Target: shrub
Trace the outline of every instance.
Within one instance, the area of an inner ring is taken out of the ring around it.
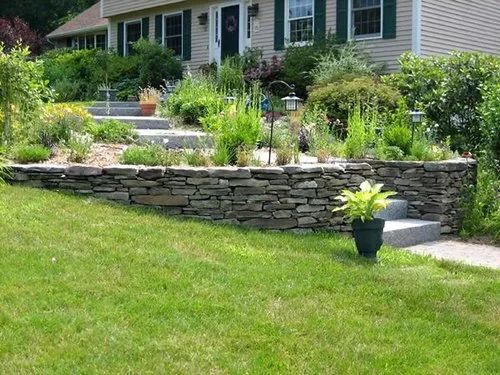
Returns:
[[[400,94],[394,89],[369,77],[362,77],[347,81],[345,80],[314,88],[310,93],[307,105],[309,107],[316,107],[325,110],[328,117],[332,120],[339,120],[342,124],[346,124],[350,109],[359,101],[363,107],[376,103],[381,112],[391,111],[395,109],[400,98]]]
[[[246,69],[244,74],[247,81],[259,81],[263,87],[267,87],[269,83],[275,80],[279,79],[282,72],[283,60],[277,56],[273,56],[269,62],[262,58],[262,51],[256,56],[250,57],[244,56]]]
[[[310,84],[310,73],[317,64],[318,58],[333,52],[337,54],[336,49],[337,47],[335,37],[330,35],[325,38],[321,38],[316,40],[312,43],[305,46],[291,46],[286,49],[283,61],[282,77],[286,81],[295,84],[297,95],[303,97],[307,96],[307,88]]]
[[[366,155],[367,143],[367,138],[366,125],[365,120],[362,113],[360,104],[358,103],[354,108],[354,109],[348,120],[347,136],[345,142],[345,146],[344,150],[346,158],[362,158]]]
[[[44,42],[44,38],[42,37],[36,32],[32,30],[27,22],[18,17],[8,18],[0,17],[0,41],[5,47],[7,51],[13,48],[21,41],[24,46],[29,46],[30,51],[34,54],[38,54],[42,49]]]
[[[112,143],[118,143],[129,144],[135,142],[138,138],[138,134],[133,125],[122,122],[118,120],[113,119],[109,120],[109,119],[99,123],[94,123],[85,129],[93,136],[95,140],[99,142]]]
[[[231,163],[231,159],[232,157],[229,149],[226,144],[220,142],[216,142],[215,145],[214,149],[214,153],[212,156],[212,162],[217,166],[226,166],[230,164]]]
[[[69,152],[69,161],[77,163],[81,163],[85,161],[91,153],[93,142],[92,136],[88,134],[75,132],[72,131],[69,139],[66,143],[66,147],[68,148]]]
[[[49,104],[44,107],[41,121],[33,122],[28,131],[28,137],[32,142],[39,143],[47,147],[52,147],[55,145],[69,141],[72,132],[81,132],[92,127],[93,123],[92,117],[86,110],[79,106],[70,104]]]
[[[483,119],[481,129],[482,138],[481,147],[485,152],[485,160],[493,169],[500,170],[500,74],[499,77],[487,83],[484,87],[483,93],[484,101],[480,109]]]
[[[443,141],[450,137],[453,150],[479,152],[482,142],[481,115],[480,111],[483,100],[482,86],[493,78],[500,68],[500,58],[494,56],[477,53],[461,52],[452,52],[449,56],[424,58],[408,53],[402,56],[400,60],[401,72],[384,78],[386,82],[394,86],[407,98],[410,108],[419,108],[425,112],[429,126],[436,129],[437,140]]]
[[[187,75],[163,107],[162,114],[169,115],[180,118],[184,123],[191,124],[199,124],[202,117],[206,116],[210,113],[219,113],[223,107],[223,102],[222,97],[217,91],[214,83],[211,78],[199,75],[197,76]]]
[[[412,145],[412,131],[409,125],[409,113],[408,108],[404,99],[400,99],[397,111],[390,117],[390,122],[383,130],[383,136],[384,144],[389,147],[397,147],[402,151],[404,155],[408,155],[410,153],[410,149]]]
[[[136,53],[135,57],[137,61],[139,74],[137,78],[141,87],[151,86],[158,89],[164,84],[164,80],[169,79],[180,79],[182,76],[182,63],[174,56],[174,52],[170,49],[166,48],[159,44],[145,39],[141,39],[133,47]]]
[[[325,55],[323,55],[318,58],[317,65],[310,71],[310,76],[315,85],[323,86],[341,80],[347,76],[355,77],[366,76],[373,76],[377,68],[369,63],[366,58],[360,55],[357,49],[357,44],[353,43],[349,43],[341,47],[339,51],[332,51]]]
[[[37,117],[39,109],[41,108],[43,99],[49,94],[42,78],[43,74],[43,68],[40,62],[27,60],[30,54],[29,49],[18,45],[11,49],[9,53],[4,52],[4,46],[0,43],[0,108],[3,113],[1,126],[3,142],[8,144],[11,140],[11,131],[14,124],[18,124],[22,127]]]
[[[48,160],[51,155],[50,149],[42,145],[19,145],[13,149],[13,158],[16,162],[23,163],[36,163]]]
[[[169,166],[179,164],[179,157],[174,153],[165,149],[161,145],[149,144],[151,145],[139,146],[131,146],[124,151],[120,159],[122,164],[135,165],[158,166]]]
[[[331,148],[336,140],[332,133],[330,124],[325,111],[317,108],[309,108],[304,114],[302,118],[302,125],[309,135],[309,151],[318,158],[318,163],[325,163],[329,157],[332,156],[332,152]]]
[[[225,93],[233,93],[235,94],[243,91],[245,87],[244,76],[244,61],[242,57],[238,55],[226,58],[220,67],[217,76],[218,86],[221,91]]]

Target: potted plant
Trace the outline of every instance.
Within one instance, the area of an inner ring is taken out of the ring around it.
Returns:
[[[353,234],[358,252],[361,256],[372,259],[376,259],[379,250],[383,243],[383,231],[385,224],[385,220],[379,218],[375,218],[374,215],[388,206],[389,202],[387,198],[397,194],[394,192],[380,192],[384,184],[373,184],[368,181],[364,181],[360,186],[360,191],[352,192],[348,190],[344,190],[341,196],[337,197],[344,205],[333,210],[334,212],[341,211],[345,211],[348,218],[352,219]]]
[[[156,112],[156,108],[157,104],[160,100],[161,96],[161,92],[157,89],[150,87],[146,87],[148,88],[140,89],[139,94],[139,104],[141,108],[143,116],[152,116]]]
[[[111,89],[110,85],[108,84],[103,84],[98,87],[99,95],[101,101],[115,101],[117,100],[117,96],[118,90],[114,89]]]

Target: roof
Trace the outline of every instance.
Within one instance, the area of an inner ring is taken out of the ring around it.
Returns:
[[[70,36],[84,32],[107,29],[108,24],[108,20],[101,17],[101,1],[97,2],[97,3],[47,35],[47,38],[53,38]]]

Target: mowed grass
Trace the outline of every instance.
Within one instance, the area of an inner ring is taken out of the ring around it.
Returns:
[[[2,186],[0,192],[0,374],[90,374],[99,373],[164,374],[251,373],[313,374],[324,373],[351,374],[375,373],[426,374],[494,374],[500,371],[499,352],[499,272],[462,266],[415,256],[384,247],[379,264],[371,264],[357,258],[351,240],[330,234],[299,235],[253,231],[167,217],[157,212],[109,204],[40,190]]]

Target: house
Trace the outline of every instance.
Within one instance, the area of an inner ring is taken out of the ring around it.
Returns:
[[[107,49],[109,45],[108,37],[109,35],[108,31],[109,23],[107,19],[101,17],[101,3],[99,2],[94,5],[52,32],[46,36],[48,40],[58,48],[91,49],[96,48],[103,49]]]
[[[102,0],[98,4],[76,18],[81,18],[88,12],[95,18],[96,7],[100,7],[100,17],[107,19],[109,46],[122,55],[131,54],[131,45],[140,38],[155,40],[174,50],[190,67],[195,68],[212,61],[220,62],[224,57],[242,52],[249,47],[262,48],[265,59],[281,53],[290,44],[299,45],[310,42],[315,36],[329,32],[335,33],[340,40],[353,39],[362,42],[363,49],[369,52],[374,62],[383,63],[391,70],[396,69],[399,56],[406,51],[412,51],[423,56],[446,53],[452,50],[478,51],[500,55],[500,0],[260,0]],[[66,24],[52,34],[63,28],[63,35],[72,37],[72,47],[76,40],[74,35],[64,34]],[[77,25],[86,23],[82,19]]]

